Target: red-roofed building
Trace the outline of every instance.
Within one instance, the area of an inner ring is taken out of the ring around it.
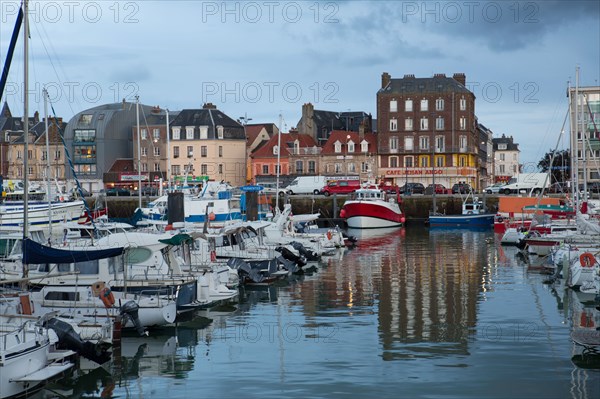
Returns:
[[[317,175],[319,172],[319,156],[321,150],[311,136],[304,134],[300,134],[296,131],[281,134],[281,152],[279,156],[280,175]],[[250,154],[251,176],[254,179],[258,177],[273,176],[277,175],[277,167],[279,147],[279,135],[275,134],[269,140]]]
[[[339,130],[333,130],[328,139],[321,149],[321,163],[320,174],[328,176],[352,177],[358,177],[361,181],[374,180],[377,176],[377,135],[373,133],[366,133],[362,129],[358,132]]]

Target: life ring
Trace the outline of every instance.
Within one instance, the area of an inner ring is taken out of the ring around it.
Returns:
[[[499,223],[503,223],[504,221],[503,217],[498,217],[497,222]]]
[[[106,287],[101,290],[99,297],[103,303],[106,308],[109,308],[113,306],[115,302],[115,299],[113,294],[110,288]]]
[[[473,211],[468,211],[467,214],[469,215],[473,214]]]
[[[217,258],[215,249],[210,252],[210,256],[211,262],[215,262]]]
[[[592,253],[587,252],[580,255],[580,262],[582,267],[593,267],[596,262],[596,260]]]

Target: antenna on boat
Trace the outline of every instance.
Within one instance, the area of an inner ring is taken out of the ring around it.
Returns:
[[[277,157],[276,180],[276,200],[275,211],[279,213],[279,196],[280,174],[280,164],[281,142],[281,131],[283,127],[283,118],[281,112],[279,115],[278,144],[277,145]]]

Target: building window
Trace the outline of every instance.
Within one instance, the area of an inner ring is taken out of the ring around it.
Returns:
[[[208,175],[208,165],[206,164],[201,164],[201,175],[205,176]]]
[[[412,167],[414,166],[413,161],[413,157],[411,156],[407,156],[409,157],[404,157],[404,167],[409,168],[407,167]]]
[[[276,144],[274,147],[273,145],[273,155],[278,155],[279,153],[279,148]]]
[[[414,137],[410,136],[409,137],[405,137],[404,143],[404,147],[405,151],[413,151],[414,149]]]
[[[154,171],[156,172],[160,172],[161,168],[160,170],[160,164],[158,163],[154,163]]]
[[[192,158],[193,156],[193,146],[187,146],[187,154],[188,158]]]
[[[173,149],[173,157],[175,158],[179,158],[180,155],[179,146],[174,146]]]
[[[180,165],[172,165],[172,172],[171,170],[172,175],[180,175],[181,170],[180,169]]]
[[[444,99],[440,98],[439,97],[436,101],[436,111],[443,111],[444,109]]]
[[[361,144],[361,152],[365,153],[368,152],[368,143],[367,141],[363,141]]]
[[[303,173],[303,161],[298,160],[295,162],[296,168],[296,173],[301,174]]]
[[[33,175],[34,171],[34,168],[31,166],[29,166],[28,169],[28,175]]]
[[[390,118],[390,131],[397,131],[397,120],[396,118],[392,118],[391,120]]]
[[[516,161],[517,159],[517,154],[515,153],[513,153],[513,161]],[[596,157],[598,157],[598,154],[596,154]]]
[[[153,131],[153,139],[156,141],[160,139],[160,129],[156,128],[154,128]]]
[[[190,140],[194,139],[194,128],[192,127],[186,127],[186,139]]]
[[[146,147],[142,147],[141,150],[141,156],[147,156],[147,149]]]
[[[422,117],[420,121],[420,130],[428,130],[428,118]]]
[[[148,164],[146,163],[142,163],[141,166],[142,170],[140,171],[144,172],[148,172]]]
[[[500,165],[499,168],[501,174],[504,174],[505,172],[505,165]]]
[[[207,157],[207,146],[201,146],[201,157]]]
[[[420,102],[420,110],[423,111],[428,111],[428,100],[426,99],[422,99]]]
[[[335,163],[335,173],[338,174],[342,173],[342,164],[340,163]]]
[[[500,143],[502,144],[498,144],[498,150],[507,150],[507,144],[505,143]]]
[[[429,137],[427,136],[420,136],[419,139],[419,146],[420,150],[429,150]]]
[[[467,166],[466,163],[466,157],[462,156],[459,159],[459,165],[460,167],[464,167]]]
[[[413,110],[413,101],[410,99],[406,100],[405,101],[405,111],[408,112],[412,112]]]
[[[506,154],[502,153],[500,155],[499,153],[500,161],[505,161],[505,155]]]
[[[334,144],[334,152],[336,153],[340,153],[342,152],[341,147],[341,143],[338,141],[337,140]]]
[[[141,129],[141,138],[142,140],[146,140],[148,135],[146,129]]]
[[[153,147],[153,152],[154,156],[160,156],[160,147]]]
[[[46,151],[42,151],[41,161],[42,159],[42,161],[46,161],[47,159],[47,153]]]
[[[370,171],[368,162],[361,162],[361,173],[366,173]]]
[[[463,152],[467,151],[467,136],[463,135],[459,136],[459,141],[460,151]]]
[[[262,174],[269,174],[269,165],[267,164],[263,165],[262,166]]]
[[[394,156],[389,158],[389,167],[392,168],[397,168],[399,164],[398,161],[398,157],[396,156]]]
[[[347,144],[348,153],[354,153],[355,151],[355,144],[351,141],[350,140]]]
[[[405,121],[405,130],[408,131],[412,131],[413,129],[413,119],[411,118],[406,118]]]
[[[281,174],[281,165],[275,165],[275,174]]]
[[[436,166],[437,167],[441,168],[445,166],[444,157],[442,156],[438,156],[434,158],[436,159],[435,160]]]
[[[308,173],[314,174],[315,172],[316,174],[316,162],[314,160],[310,160],[309,162],[308,160]]]
[[[200,131],[200,139],[208,139],[208,126],[201,126],[199,127]]]
[[[440,116],[436,118],[436,130],[444,130],[444,118]]]
[[[218,164],[218,174],[221,175],[223,174],[223,164]]]
[[[181,133],[180,127],[173,127],[172,130],[172,134],[173,140],[180,140],[180,131]]]
[[[425,156],[420,158],[420,167],[429,167],[429,157],[425,157]]]
[[[33,152],[32,150],[28,150],[28,159],[33,159]]]
[[[351,173],[355,173],[356,171],[355,164],[353,163],[348,163],[348,172]]]
[[[390,153],[391,152],[398,152],[398,137],[391,137],[389,140]]]
[[[218,149],[218,155],[219,157],[223,157],[223,146],[219,146]]]
[[[443,136],[436,136],[435,139],[435,152],[444,152],[445,150],[445,137]]]
[[[459,101],[459,107],[460,111],[466,111],[467,106],[466,104],[466,100],[465,98],[461,98]]]
[[[56,150],[54,154],[54,159],[56,160],[60,160],[61,158],[61,152],[60,150]]]
[[[464,117],[460,117],[459,122],[459,129],[462,130],[466,130],[467,124],[466,118]]]
[[[217,126],[217,135],[218,139],[223,139],[224,135],[224,130],[223,126]]]
[[[398,111],[397,106],[397,100],[393,99],[390,102],[390,112],[396,112]]]

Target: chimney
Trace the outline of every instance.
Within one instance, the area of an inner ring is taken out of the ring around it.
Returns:
[[[466,77],[464,73],[456,73],[453,75],[453,79],[457,81],[459,83],[464,86],[466,86]]]
[[[125,110],[126,108],[126,101],[124,97],[122,100],[122,109]]]
[[[205,109],[217,109],[217,108],[214,104],[210,103],[205,103],[202,108]]]
[[[388,86],[391,81],[391,76],[386,72],[385,71],[382,75],[381,79],[382,83],[381,84],[381,88],[383,89]]]
[[[415,77],[415,75],[413,74],[405,74],[404,77],[404,79],[414,79]]]
[[[154,106],[151,111],[152,114],[159,114],[161,110],[159,106]]]
[[[314,106],[310,103],[305,103],[302,107],[302,120],[301,124],[298,128],[300,133],[304,134],[308,134],[316,140],[317,140],[315,123],[313,119],[314,119]]]
[[[364,120],[360,123],[358,131],[359,138],[359,141],[361,141],[364,139],[365,131],[365,122]]]
[[[35,124],[39,122],[39,113],[40,112],[36,111],[34,113],[33,119],[33,123]]]
[[[435,75],[434,73],[434,78],[446,78],[446,75],[443,73],[436,73]]]

